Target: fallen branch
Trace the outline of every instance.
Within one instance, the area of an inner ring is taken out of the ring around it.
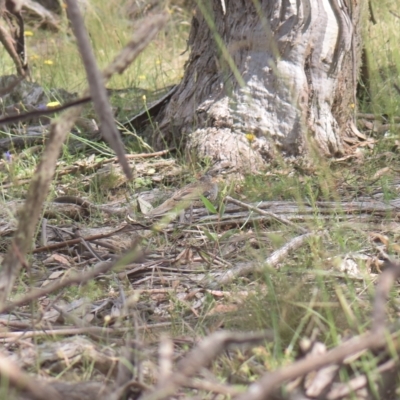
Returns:
[[[208,336],[185,357],[177,364],[177,370],[171,373],[168,379],[163,379],[163,384],[156,386],[154,392],[145,394],[138,399],[141,400],[161,400],[174,394],[180,387],[185,385],[189,379],[199,372],[203,368],[207,366],[223,351],[230,345],[249,344],[253,344],[261,342],[265,340],[274,340],[274,333],[265,331],[256,333],[243,332],[245,333],[220,331]]]
[[[25,391],[29,394],[29,398],[35,400],[49,400],[47,399],[61,400],[62,398],[57,391],[50,386],[44,383],[32,378],[27,374],[25,373],[7,357],[0,353],[0,374],[2,381],[7,380],[11,387]]]
[[[47,196],[54,174],[59,155],[63,144],[67,136],[80,114],[82,106],[78,106],[70,109],[65,112],[55,121],[51,125],[50,136],[43,153],[42,159],[32,179],[23,208],[20,212],[17,230],[7,253],[4,258],[0,272],[0,308],[4,307],[7,298],[12,290],[14,282],[24,264],[24,258],[30,250],[37,225],[40,217],[43,204]],[[105,70],[103,75],[105,80],[109,79],[115,72],[123,71],[132,60],[143,50],[165,23],[166,16],[153,16],[143,22],[140,29],[135,33],[135,37],[121,53],[111,65]],[[83,96],[87,96],[87,90]]]
[[[232,203],[240,206],[245,208],[249,210],[265,216],[268,216],[285,225],[286,225],[290,226],[303,233],[307,233],[308,231],[304,228],[294,223],[283,216],[280,216],[274,213],[260,209],[260,208],[250,205],[233,198],[227,195],[226,200]]]
[[[128,229],[130,225],[124,225],[123,227],[111,232],[94,235],[87,237],[68,240],[58,243],[51,244],[39,247],[33,250],[32,253],[35,254],[43,252],[56,250],[78,244],[82,242],[82,240],[89,242],[95,240],[111,237]]]
[[[390,342],[392,348],[400,336],[400,332],[398,330],[389,337],[384,325],[378,326],[382,321],[380,313],[385,314],[382,307],[395,280],[400,277],[400,263],[388,262],[386,270],[382,273],[381,278],[378,284],[374,306],[373,317],[373,329],[371,332],[355,337],[336,347],[324,354],[320,355],[310,356],[273,372],[267,373],[249,387],[245,394],[238,396],[235,400],[263,400],[267,398],[285,382],[292,380],[329,365],[342,363],[346,358],[361,351],[367,350],[376,350],[385,347]]]
[[[261,270],[266,267],[276,268],[279,263],[289,254],[289,252],[297,249],[307,242],[310,238],[317,235],[317,233],[308,233],[303,235],[296,237],[277,250],[261,264],[252,262],[243,263],[223,273],[223,275],[217,277],[213,276],[211,277],[207,286],[211,288],[217,288],[222,285],[228,284],[238,277],[243,277]]]

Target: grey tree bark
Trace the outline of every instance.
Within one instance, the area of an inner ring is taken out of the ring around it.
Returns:
[[[325,156],[341,156],[345,151],[347,143],[352,143],[358,133],[354,121],[357,79],[361,56],[361,20],[365,2],[353,0],[200,0],[193,19],[188,43],[191,50],[183,79],[160,119],[160,132],[156,144],[161,147],[170,142],[183,142],[187,151],[202,157],[208,157],[221,166],[251,171],[259,169],[266,162],[282,154],[286,156],[309,154],[313,149]]]

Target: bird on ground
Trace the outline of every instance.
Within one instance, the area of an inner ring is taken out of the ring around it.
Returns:
[[[163,203],[149,212],[146,216],[152,218],[161,217],[174,210],[181,214],[190,206],[193,207],[201,204],[201,195],[211,201],[215,201],[218,194],[218,186],[214,178],[206,174],[201,177],[198,181],[189,184],[173,193],[173,195]]]

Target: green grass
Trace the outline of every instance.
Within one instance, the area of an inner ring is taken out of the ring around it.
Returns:
[[[386,114],[390,117],[399,115],[400,107],[400,95],[393,86],[400,84],[399,76],[400,66],[400,51],[398,47],[399,34],[400,8],[398,2],[387,0],[382,1],[374,0],[372,5],[377,24],[368,24],[364,31],[364,41],[368,56],[371,78],[371,102],[361,111],[366,111],[376,113],[377,115]]]
[[[169,332],[172,336],[206,334],[223,320],[224,328],[235,330],[272,329],[276,335],[275,341],[248,352],[239,350],[222,357],[212,365],[216,376],[241,383],[255,380],[265,368],[273,369],[291,362],[298,352],[300,339],[314,335],[329,347],[335,345],[349,334],[357,334],[369,328],[369,318],[374,290],[373,281],[366,271],[368,266],[360,260],[360,269],[365,276],[363,282],[352,278],[338,268],[348,254],[378,254],[368,231],[381,230],[394,245],[400,235],[385,226],[386,218],[381,218],[382,225],[365,228],[361,224],[340,222],[339,217],[345,215],[344,210],[325,220],[315,204],[319,201],[355,200],[381,189],[384,202],[399,197],[392,184],[397,175],[400,159],[398,127],[384,138],[374,135],[376,144],[360,148],[361,157],[341,161],[316,160],[311,166],[301,162],[288,164],[281,160],[274,163],[264,174],[247,176],[243,182],[227,185],[223,192],[246,202],[271,201],[292,201],[300,205],[310,205],[316,210],[308,225],[312,229],[326,229],[328,233],[310,241],[285,259],[278,270],[265,267],[251,277],[241,277],[223,290],[232,294],[221,303],[208,293],[196,316],[189,301],[168,293],[170,326]],[[112,102],[122,115],[128,116],[147,102],[147,93],[180,82],[186,57],[179,54],[185,49],[190,15],[172,7],[173,12],[168,26],[130,68],[121,76],[114,77],[107,87],[119,89],[140,87],[137,105],[127,93],[113,93]],[[387,114],[392,119],[400,114],[400,95],[394,88],[400,71],[399,20],[388,11],[400,12],[397,2],[374,0],[373,4],[378,24],[365,29],[365,44],[370,55],[371,101],[361,104],[360,111]],[[33,79],[48,90],[57,87],[80,93],[86,86],[86,79],[73,37],[66,26],[58,34],[35,30],[28,38]],[[263,264],[264,260],[298,233],[274,221],[270,224],[259,223],[252,226],[229,226],[225,229],[203,228],[207,243],[224,259],[223,250],[230,245],[229,241],[239,234],[253,234],[252,239],[235,242],[233,246],[239,260]],[[102,69],[128,41],[132,31],[132,23],[121,16],[124,2],[94,0],[85,18],[99,64]],[[105,202],[122,194],[128,197],[138,188],[151,187],[150,179],[140,177],[130,188],[117,192],[118,177],[112,174],[85,184],[76,176],[65,175],[53,184],[52,195],[61,189],[68,194],[80,194],[97,203]],[[0,167],[0,181],[16,184],[2,191],[2,199],[23,198],[26,186],[18,184],[19,180],[29,178],[40,157],[40,152],[34,153],[27,149],[16,153],[13,164],[2,163]],[[120,290],[116,281],[107,277],[100,281],[93,281],[84,287],[72,287],[64,291],[62,297],[70,301],[84,296],[93,300],[107,297],[107,289]],[[66,144],[61,161],[67,165],[84,158],[94,146],[99,153],[98,159],[113,156],[108,146],[87,141],[88,151],[73,153]],[[173,246],[182,239],[179,231],[169,235],[155,235],[142,241],[150,253]],[[133,133],[125,132],[134,140],[127,145],[131,151],[149,150],[148,146]],[[220,315],[209,315],[217,303],[238,307]],[[372,370],[374,360],[365,356],[356,368]],[[7,60],[0,68],[0,74],[14,73],[14,66]],[[187,170],[207,168],[207,163],[195,162]],[[92,365],[86,365],[87,377],[92,375]],[[395,248],[388,246],[388,253],[397,256]],[[19,285],[17,293],[26,292],[26,286]],[[104,222],[97,217],[89,223],[98,224]],[[239,293],[249,291],[248,296],[241,300]],[[347,371],[341,371],[342,379],[348,379]],[[143,295],[144,300],[151,302],[151,296]],[[8,60],[1,49],[0,58]],[[218,210],[224,206],[222,195]],[[22,282],[29,281],[29,277],[23,275]]]
[[[113,77],[108,87],[118,88],[137,87],[154,90],[177,82],[182,73],[182,67],[187,56],[180,56],[186,45],[185,37],[188,33],[188,15],[181,9],[171,8],[171,17],[166,30],[160,33],[157,38],[124,74]],[[55,33],[27,28],[33,35],[27,37],[28,52],[33,80],[47,88],[61,87],[71,92],[81,91],[87,86],[85,74],[71,30],[64,24],[59,32]],[[90,7],[85,15],[85,23],[89,33],[98,63],[100,68],[104,68],[132,37],[134,30],[134,24],[123,16],[127,1],[122,2],[113,0],[106,2],[99,0],[91,1]],[[1,75],[14,73],[14,67],[1,49],[1,58],[7,61],[2,66]]]

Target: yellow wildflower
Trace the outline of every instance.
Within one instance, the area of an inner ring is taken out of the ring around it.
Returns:
[[[54,102],[50,102],[45,105],[49,108],[57,107],[61,105],[58,101],[52,101]]]
[[[254,134],[250,133],[246,133],[245,135],[248,141],[251,142],[255,140],[256,138],[256,136]]]

